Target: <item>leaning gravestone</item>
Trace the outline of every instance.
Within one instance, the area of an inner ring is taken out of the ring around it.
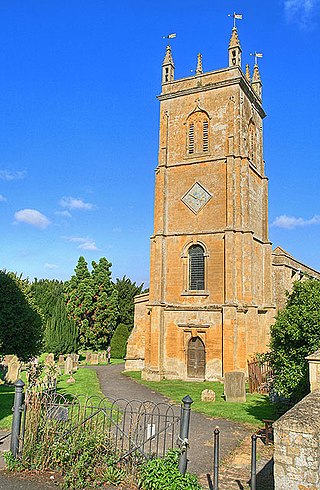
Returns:
[[[7,383],[14,383],[19,377],[21,366],[21,364],[16,356],[13,356],[9,362],[8,365],[8,371],[6,375],[5,379]]]
[[[214,402],[215,400],[215,393],[214,391],[209,389],[206,389],[202,391],[201,396],[201,401],[204,402]]]
[[[224,392],[225,396],[227,402],[235,402],[246,403],[246,398],[245,377],[243,372],[235,371],[225,372],[224,388]]]
[[[73,363],[72,359],[69,354],[66,358],[64,368],[64,374],[66,374],[71,375],[73,371]]]
[[[98,365],[99,361],[99,357],[98,353],[92,353],[91,356],[90,364],[93,365]]]

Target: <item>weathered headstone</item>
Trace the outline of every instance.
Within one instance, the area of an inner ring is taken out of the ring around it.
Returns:
[[[64,365],[65,360],[65,356],[63,355],[59,355],[58,362],[59,365]]]
[[[66,358],[64,368],[64,374],[68,374],[71,375],[73,371],[73,362],[69,354]]]
[[[215,400],[215,396],[216,396],[214,391],[209,389],[206,389],[202,391],[201,396],[201,401],[206,402],[214,402]]]
[[[93,365],[98,365],[99,361],[99,357],[98,353],[92,353],[91,356],[90,364]]]
[[[3,364],[7,366],[8,366],[9,362],[11,361],[13,357],[16,357],[13,355],[5,355],[3,360]]]
[[[46,357],[44,361],[44,364],[48,366],[51,366],[55,364],[54,355],[53,353],[49,353]]]
[[[224,388],[224,392],[225,396],[227,402],[235,402],[246,403],[246,398],[245,377],[243,372],[235,371],[225,372]]]
[[[75,353],[71,353],[73,354],[70,354],[71,359],[75,362],[78,362],[79,360],[79,355]]]
[[[8,364],[8,371],[7,371],[5,379],[7,383],[14,383],[19,377],[21,366],[21,364],[16,356],[12,356],[12,357]]]
[[[109,345],[107,349],[108,364],[112,363],[111,362],[111,346]]]
[[[86,354],[86,363],[90,363],[91,361],[92,352],[91,351],[87,351]]]
[[[99,353],[99,363],[106,363],[107,361],[107,356],[106,351],[103,351]]]

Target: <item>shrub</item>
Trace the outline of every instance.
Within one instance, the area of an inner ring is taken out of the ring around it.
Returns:
[[[141,467],[140,472],[139,485],[142,490],[201,490],[201,487],[197,480],[196,476],[189,473],[183,475],[179,472],[178,465],[179,451],[175,450],[170,450],[164,458],[156,458],[149,461]]]
[[[278,394],[290,400],[291,404],[295,403],[304,397],[309,392],[308,379],[308,364],[305,357],[311,354],[320,348],[320,281],[314,280],[307,280],[300,282],[295,282],[292,291],[288,296],[287,304],[283,310],[279,312],[275,323],[271,329],[271,361],[275,376],[274,388]]]
[[[126,353],[127,341],[130,334],[129,330],[127,325],[121,323],[117,327],[112,337],[110,347],[111,345],[111,356],[114,358],[118,359],[122,359],[125,357]]]

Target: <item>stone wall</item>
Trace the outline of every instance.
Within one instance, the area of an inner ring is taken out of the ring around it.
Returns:
[[[316,490],[320,488],[320,391],[316,391],[308,395],[285,414],[274,424],[274,441],[275,449],[274,458],[275,466],[274,470],[275,484],[275,490]]]

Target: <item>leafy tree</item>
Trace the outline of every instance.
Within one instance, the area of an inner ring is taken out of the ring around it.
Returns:
[[[2,355],[9,354],[15,354],[20,358],[25,360],[39,353],[42,342],[42,326],[43,318],[41,312],[35,302],[29,281],[13,273],[4,271],[0,271],[0,352]]]
[[[118,359],[123,359],[126,353],[127,341],[130,334],[130,331],[127,324],[120,323],[117,327],[112,337],[110,345],[111,347],[111,357]]]
[[[116,278],[115,288],[117,289],[118,293],[119,314],[118,321],[120,323],[128,325],[131,330],[133,328],[134,320],[134,297],[139,294],[143,293],[143,283],[139,286],[124,275],[122,279]]]
[[[79,330],[79,338],[81,345],[85,348],[101,349],[106,347],[115,328],[118,314],[117,293],[111,281],[111,263],[104,257],[100,259],[98,263],[92,261],[92,273],[89,272],[87,262],[81,256],[75,269],[75,273],[66,284],[65,292],[68,316],[73,319]]]
[[[64,285],[62,281],[54,280],[42,279],[38,280],[36,277],[29,287],[33,293],[34,299],[37,305],[41,310],[43,314],[44,320],[44,327],[52,317],[55,306],[57,302],[63,295]]]
[[[45,332],[45,347],[48,352],[52,352],[56,355],[69,353],[77,351],[78,343],[78,330],[73,320],[68,318],[64,297],[59,297],[53,311],[52,318],[48,321]]]
[[[271,327],[271,360],[275,374],[275,389],[277,393],[289,399],[294,404],[308,393],[308,363],[304,358],[320,348],[320,281],[312,279],[304,281],[294,283],[292,292],[288,296],[287,303],[284,309],[278,313],[275,324]]]

